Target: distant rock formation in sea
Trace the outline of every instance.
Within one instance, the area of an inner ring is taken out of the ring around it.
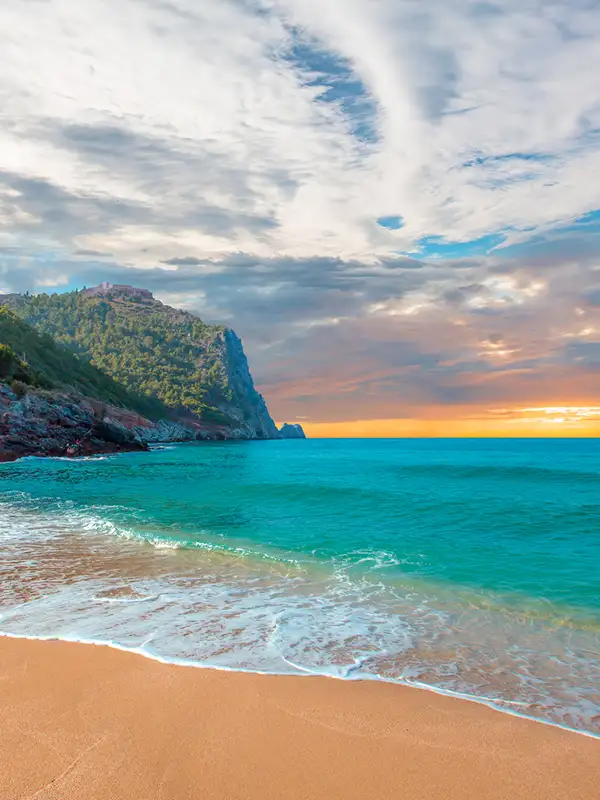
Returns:
[[[288,424],[290,423],[284,423],[282,427],[279,430],[280,438],[285,439],[307,439],[306,435],[301,425],[296,423]]]

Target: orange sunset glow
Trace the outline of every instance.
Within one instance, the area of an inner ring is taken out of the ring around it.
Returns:
[[[550,406],[534,408],[498,409],[467,417],[420,419],[414,418],[359,420],[340,422],[318,422],[302,421],[302,425],[307,434],[315,438],[372,438],[461,437],[594,437],[600,435],[600,407],[586,406]]]

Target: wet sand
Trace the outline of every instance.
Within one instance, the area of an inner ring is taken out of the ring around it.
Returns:
[[[167,800],[433,800],[598,800],[600,796],[600,741],[503,714],[471,702],[444,697],[422,690],[369,682],[344,682],[329,679],[263,676],[164,665],[133,654],[96,646],[0,638],[0,799],[5,800]]]

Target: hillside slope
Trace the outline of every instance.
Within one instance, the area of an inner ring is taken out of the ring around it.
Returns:
[[[234,332],[222,326],[208,325],[191,313],[174,309],[159,302],[146,290],[108,284],[90,289],[59,295],[0,295],[0,304],[7,306],[40,332],[49,335],[108,376],[124,391],[152,406],[156,401],[170,412],[171,418],[185,424],[197,422],[221,426],[234,438],[278,438],[279,434],[262,397],[255,389],[241,342]],[[156,406],[143,412],[159,419],[161,411]]]
[[[32,388],[53,389],[76,393],[101,400],[108,404],[136,410],[142,414],[159,415],[165,411],[162,404],[149,398],[141,396],[129,391],[90,363],[88,359],[79,358],[67,348],[59,344],[49,335],[40,333],[5,306],[0,305],[0,380],[9,383],[16,381]]]
[[[28,455],[72,456],[99,453],[147,449],[147,443],[136,429],[154,435],[155,425],[144,417],[126,410],[136,405],[143,409],[148,403],[148,399],[136,397],[86,361],[81,359],[47,335],[39,333],[5,307],[0,306],[0,462]]]

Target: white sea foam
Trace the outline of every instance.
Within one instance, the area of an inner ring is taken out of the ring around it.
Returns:
[[[177,550],[182,548],[182,543],[175,541],[166,540],[164,539],[155,538],[148,541],[157,549],[160,550]]]
[[[356,550],[315,571],[291,558],[285,565],[273,554],[259,554],[245,548],[198,541],[194,558],[177,552],[184,542],[162,538],[150,530],[118,525],[106,518],[107,508],[78,509],[66,502],[50,510],[16,494],[0,506],[0,554],[9,567],[9,579],[1,602],[0,629],[3,635],[105,644],[169,663],[239,671],[388,681],[432,689],[441,693],[475,700],[502,710],[592,732],[600,728],[600,660],[596,636],[559,629],[554,632],[532,621],[500,620],[500,613],[445,601],[442,592],[427,595],[419,585],[397,585],[382,578],[388,568],[398,564],[394,555],[383,551]],[[89,571],[90,559],[96,559],[97,570]]]
[[[91,598],[93,602],[100,603],[120,603],[125,604],[144,603],[157,600],[163,595],[148,595],[150,596],[132,597],[95,597]]]

